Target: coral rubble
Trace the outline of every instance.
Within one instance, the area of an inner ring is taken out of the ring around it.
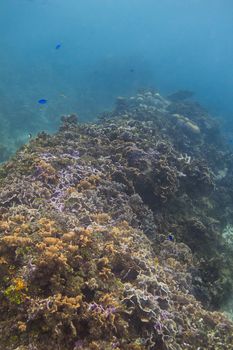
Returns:
[[[215,121],[198,105],[188,100],[166,99],[156,92],[144,91],[129,99],[119,98],[113,112],[103,114],[97,124],[79,124],[74,116],[63,117],[61,129],[53,136],[41,133],[0,168],[0,350],[40,350],[44,349],[71,350],[170,350],[233,349],[233,323],[218,310],[228,296],[233,293],[233,263],[231,258],[233,249],[221,233],[232,225],[232,182],[233,156],[224,145]]]

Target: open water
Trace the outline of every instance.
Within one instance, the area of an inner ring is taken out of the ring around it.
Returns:
[[[82,0],[1,0],[0,5],[0,117],[1,159],[6,158],[10,152],[27,140],[28,136],[41,130],[52,131],[56,129],[62,114],[77,113],[82,120],[92,120],[101,112],[112,107],[116,97],[120,95],[129,95],[143,88],[155,88],[165,95],[180,89],[195,91],[195,98],[220,120],[222,125],[229,131],[232,127],[231,116],[233,112],[232,96],[233,78],[233,2],[229,0]],[[42,99],[46,99],[45,105],[37,102]]]

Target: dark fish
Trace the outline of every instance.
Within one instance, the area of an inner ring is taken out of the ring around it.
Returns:
[[[134,73],[135,70],[132,68],[130,70],[131,73]]]
[[[177,102],[185,100],[191,98],[194,94],[194,92],[186,90],[180,90],[176,92],[167,96],[168,99],[173,102]]]
[[[37,101],[39,102],[37,103],[41,104],[45,104],[49,101],[45,99],[41,99]]]
[[[58,43],[55,48],[57,50],[61,48],[61,43]]]

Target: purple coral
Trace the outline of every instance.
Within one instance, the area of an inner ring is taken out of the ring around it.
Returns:
[[[82,348],[83,346],[83,342],[84,344],[83,340],[77,340],[74,345],[74,349],[72,350],[77,350]]]
[[[94,302],[95,303],[91,303],[88,308],[89,311],[92,311],[97,313],[101,313],[105,315],[106,319],[110,317],[110,315],[116,312],[116,308],[113,306],[109,305],[105,308],[100,304],[98,304]]]
[[[154,329],[159,333],[157,334],[162,334],[163,329],[162,325],[160,321],[156,322],[154,325]]]

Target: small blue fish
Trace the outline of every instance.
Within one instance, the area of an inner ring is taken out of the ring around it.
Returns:
[[[41,104],[45,104],[49,101],[45,99],[41,99],[37,101],[39,102],[37,103]]]
[[[167,238],[168,240],[173,242],[174,240],[174,236],[171,234],[169,234]]]
[[[55,48],[56,50],[60,49],[62,44],[60,43],[58,43]]]

